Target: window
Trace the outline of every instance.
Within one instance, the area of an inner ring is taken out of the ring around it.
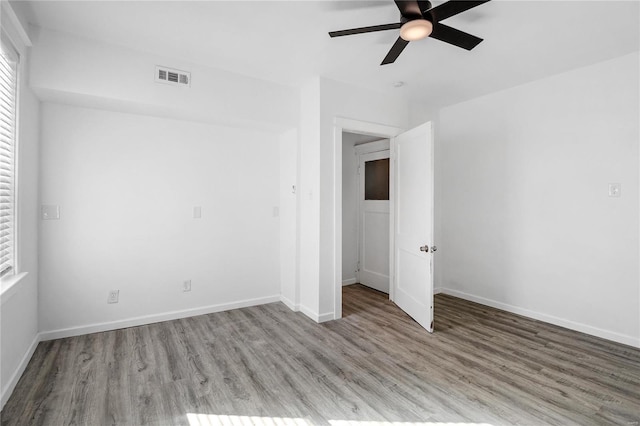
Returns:
[[[389,200],[389,158],[374,160],[365,162],[365,200]]]
[[[16,134],[17,76],[18,54],[2,38],[0,60],[0,276],[15,272],[15,246],[16,234],[15,230],[16,192]]]

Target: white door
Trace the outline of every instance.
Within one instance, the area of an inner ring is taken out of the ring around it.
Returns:
[[[423,327],[429,331],[433,332],[433,253],[435,249],[433,242],[433,135],[432,124],[428,122],[393,138],[391,142],[391,156],[394,160],[392,167],[392,196],[394,200],[393,223],[394,243],[392,300]]]
[[[359,158],[359,248],[359,263],[358,280],[362,284],[382,292],[389,293],[389,236],[390,232],[389,201],[389,150],[359,155]]]

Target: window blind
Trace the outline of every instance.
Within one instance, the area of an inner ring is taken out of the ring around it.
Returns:
[[[15,268],[15,191],[16,126],[17,84],[17,64],[18,56],[15,51],[2,40],[0,59],[0,276],[7,274]]]

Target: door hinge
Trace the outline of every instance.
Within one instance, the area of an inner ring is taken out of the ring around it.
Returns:
[[[360,270],[360,261],[358,261],[357,264],[356,272],[359,272]]]
[[[360,164],[357,168],[357,175],[360,175],[360,171],[361,167]]]

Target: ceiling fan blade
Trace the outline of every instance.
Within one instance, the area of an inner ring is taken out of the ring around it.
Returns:
[[[467,50],[471,50],[480,43],[483,39],[477,37],[440,23],[435,23],[430,37],[440,40]]]
[[[430,13],[433,15],[434,21],[438,22],[485,3],[490,0],[470,1],[457,0],[453,1],[451,0],[430,9]]]
[[[417,1],[415,0],[406,1],[400,0],[395,0],[396,5],[400,12],[403,17],[418,17],[418,18],[422,17],[421,11]]]
[[[382,62],[381,65],[389,64],[395,62],[395,61],[407,45],[410,42],[405,40],[398,36],[398,38]]]
[[[396,29],[400,28],[402,24],[400,23],[391,23],[393,24],[388,24],[372,26],[351,29],[336,31],[329,32],[330,37],[335,37],[366,33]]]

